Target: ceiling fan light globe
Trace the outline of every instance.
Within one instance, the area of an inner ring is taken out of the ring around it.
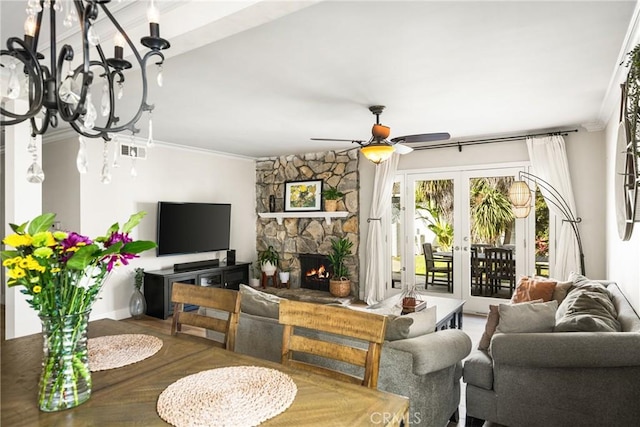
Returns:
[[[389,137],[390,133],[390,127],[379,124],[374,124],[372,128],[372,133],[373,137],[382,139],[386,139]]]
[[[393,153],[394,153],[395,149],[393,146],[387,144],[381,143],[372,143],[361,148],[361,152],[366,158],[374,163],[378,164],[390,158]]]

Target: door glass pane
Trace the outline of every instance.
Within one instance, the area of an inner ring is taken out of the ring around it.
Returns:
[[[515,249],[516,235],[515,220],[511,204],[508,197],[509,189],[513,181],[513,176],[498,176],[470,178],[469,185],[470,244],[469,251],[471,295],[507,299],[511,298],[516,282],[516,253]]]
[[[454,231],[453,227],[454,209],[454,181],[450,179],[442,179],[440,180],[430,180],[416,181],[414,187],[415,207],[413,252],[415,259],[414,282],[417,288],[425,289],[431,292],[448,293],[453,293],[453,245]]]
[[[535,268],[537,276],[549,277],[549,212],[548,207],[539,189],[536,189],[535,212]]]
[[[390,250],[391,254],[392,287],[398,289],[402,288],[401,275],[403,262],[401,254],[402,253],[403,219],[403,213],[401,207],[401,181],[394,181],[392,192],[391,227],[390,233],[391,237],[391,246]]]

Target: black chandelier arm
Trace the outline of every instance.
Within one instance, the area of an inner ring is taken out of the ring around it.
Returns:
[[[22,63],[29,77],[29,81],[33,83],[33,88],[30,83],[28,87],[29,93],[29,108],[27,112],[23,114],[18,114],[1,108],[1,116],[8,117],[15,120],[0,120],[0,125],[11,125],[20,123],[36,115],[41,109],[44,97],[44,89],[43,85],[46,68],[41,67],[37,59],[37,55],[29,49],[27,44],[22,40],[16,37],[12,37],[7,40],[7,50],[0,51],[0,56],[10,56],[15,60]]]
[[[562,196],[550,183],[536,175],[520,170],[519,175],[520,181],[523,178],[535,183],[542,188],[546,190],[550,197],[551,198],[545,198],[546,201],[558,208],[564,217],[561,221],[569,223],[570,226],[576,238],[579,252],[580,262],[581,274],[585,276],[585,267],[584,254],[581,237],[579,232],[578,225],[583,219],[575,216],[568,203]]]

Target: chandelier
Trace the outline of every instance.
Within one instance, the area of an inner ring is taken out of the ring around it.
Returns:
[[[116,142],[120,133],[130,133],[131,142],[140,130],[136,125],[144,113],[148,112],[148,134],[147,145],[153,145],[152,112],[154,106],[147,103],[147,77],[146,64],[154,56],[158,67],[157,84],[162,87],[162,66],[164,57],[161,51],[170,47],[169,42],[159,36],[159,12],[153,0],[150,0],[147,14],[151,34],[141,38],[140,43],[151,50],[142,56],[108,8],[109,0],[27,0],[24,38],[10,37],[5,44],[7,48],[0,51],[0,64],[3,74],[2,104],[0,118],[0,126],[16,125],[29,119],[31,128],[31,140],[27,147],[34,160],[27,172],[28,182],[39,183],[44,180],[44,174],[38,162],[36,136],[58,127],[59,120],[66,122],[79,134],[79,147],[76,165],[80,173],[87,173],[86,138],[102,138],[104,146],[101,182],[111,182],[108,160],[108,141]],[[119,116],[118,101],[123,98],[125,78],[124,71],[132,68],[132,63],[123,58],[126,46],[130,49],[136,62],[142,85],[141,96],[136,112],[124,120]],[[58,48],[56,41],[56,14],[64,15],[63,26],[69,28],[78,25],[81,32],[81,50],[77,53],[68,43]],[[114,29],[114,44],[113,57],[107,58],[95,26],[100,12],[106,16]],[[37,50],[44,10],[49,14],[49,58],[46,66],[45,56]],[[117,166],[115,152],[112,167]],[[130,173],[135,176],[135,162]],[[12,110],[6,109],[9,99]]]

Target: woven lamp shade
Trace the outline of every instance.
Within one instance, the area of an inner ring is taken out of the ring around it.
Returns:
[[[528,216],[532,207],[528,204],[524,206],[513,206],[513,212],[515,217],[518,218],[524,218]]]
[[[366,158],[374,163],[378,164],[390,158],[395,150],[393,146],[387,144],[381,143],[372,143],[361,148],[361,152]]]
[[[531,196],[531,192],[526,182],[522,181],[515,181],[510,188],[509,193],[509,198],[512,204],[516,207],[522,207],[530,205]]]

